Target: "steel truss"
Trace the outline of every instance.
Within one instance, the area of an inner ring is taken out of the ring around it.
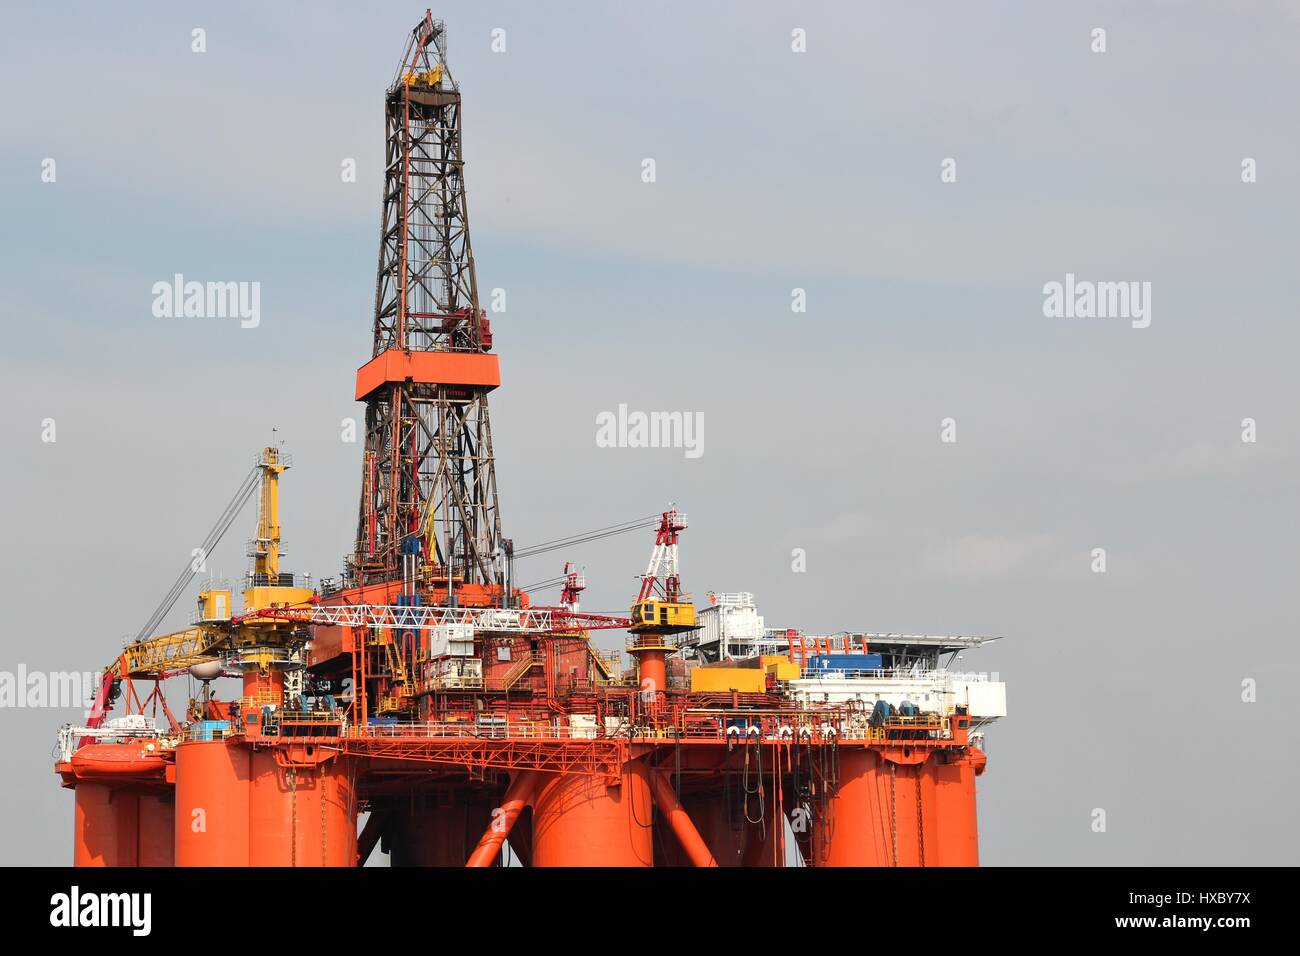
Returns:
[[[445,27],[428,17],[410,36],[397,79],[386,97],[386,169],[376,292],[373,355],[388,351],[484,353],[491,349],[491,337],[479,306],[463,176],[461,94],[445,64]],[[486,387],[390,381],[367,399],[361,499],[352,575],[360,584],[395,579],[401,574],[400,545],[405,538],[420,536],[426,558],[440,575],[460,583],[502,586],[506,575],[499,552],[501,532]]]
[[[403,760],[426,764],[439,764],[475,770],[534,770],[557,773],[620,776],[628,755],[628,741],[620,739],[563,739],[401,738],[360,737],[341,740],[340,745],[344,753],[376,759]]]

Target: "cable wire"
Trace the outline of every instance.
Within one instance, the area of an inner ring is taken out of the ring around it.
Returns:
[[[652,527],[660,521],[660,515],[652,515],[627,521],[590,531],[538,543],[515,551],[513,556],[517,559],[542,554],[568,547],[598,540],[620,534]]]
[[[210,556],[253,495],[260,483],[259,466],[254,465],[203,541],[200,550],[202,557],[201,565]],[[200,568],[195,566],[195,562],[191,559],[136,636],[137,642],[151,635],[167,616]]]

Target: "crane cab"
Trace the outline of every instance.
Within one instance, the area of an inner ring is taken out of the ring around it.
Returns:
[[[651,599],[638,602],[631,607],[631,631],[635,633],[651,632],[662,633],[669,633],[696,629],[696,612],[694,604],[689,602],[669,602]]]

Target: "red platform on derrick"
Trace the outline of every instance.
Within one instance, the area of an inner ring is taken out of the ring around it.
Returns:
[[[381,353],[359,369],[357,375],[356,400],[362,401],[386,384],[409,381],[417,383],[472,387],[490,390],[500,386],[499,357],[493,353],[437,351],[410,351],[391,349]]]

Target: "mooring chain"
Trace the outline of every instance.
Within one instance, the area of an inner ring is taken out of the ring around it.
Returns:
[[[918,837],[919,866],[925,866],[924,837],[923,804],[920,782],[918,775],[917,788],[917,815]]]
[[[297,828],[296,785],[296,773],[294,768],[289,767],[286,774],[291,796],[291,866],[296,866]]]
[[[890,761],[891,775],[891,830],[893,854],[893,866],[898,867],[898,849],[897,816],[896,771],[896,764]]]
[[[326,811],[326,799],[325,774],[322,767],[318,777],[318,784],[320,791],[321,848],[322,853],[321,860],[321,866],[327,866]]]

